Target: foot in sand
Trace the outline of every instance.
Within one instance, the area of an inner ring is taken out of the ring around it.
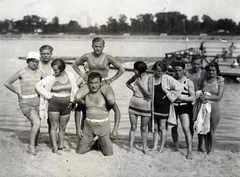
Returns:
[[[58,155],[61,155],[61,152],[57,149],[53,149],[52,152]]]
[[[186,155],[186,159],[192,160],[193,157],[192,152],[188,152],[187,157]]]
[[[31,148],[29,145],[28,148],[27,152],[29,155],[36,156],[37,154],[35,148]]]
[[[198,151],[201,152],[205,152],[205,150],[201,148],[198,148]]]
[[[148,155],[152,154],[149,152],[151,151],[145,150],[141,151],[144,153],[142,154]]]

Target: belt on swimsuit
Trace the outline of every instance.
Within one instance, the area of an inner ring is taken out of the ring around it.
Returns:
[[[187,103],[174,103],[174,106],[178,106],[187,105]]]
[[[105,122],[109,120],[109,118],[101,119],[92,119],[86,118],[87,121],[97,123],[101,122]]]
[[[30,95],[21,95],[23,96],[21,97],[26,99],[27,98],[31,98],[38,97],[38,94],[32,94]]]
[[[55,92],[51,93],[54,95],[52,96],[59,97],[65,97],[70,96],[70,92],[69,94],[62,94],[54,93]]]

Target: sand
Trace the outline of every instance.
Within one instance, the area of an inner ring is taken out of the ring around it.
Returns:
[[[16,131],[8,129],[0,129],[0,141],[1,145],[0,158],[0,169],[2,177],[13,177],[17,176],[32,177],[34,176],[39,177],[43,176],[46,177],[73,177],[77,176],[84,177],[106,177],[122,177],[140,177],[149,176],[174,177],[178,176],[187,177],[199,176],[203,177],[207,177],[211,176],[215,177],[235,177],[240,175],[240,165],[239,144],[224,143],[218,144],[215,151],[212,155],[208,155],[205,153],[196,151],[196,144],[194,144],[193,160],[188,160],[185,158],[186,152],[186,146],[184,142],[180,142],[180,151],[177,152],[173,151],[171,140],[167,141],[165,151],[162,153],[153,152],[149,155],[144,155],[141,151],[141,142],[139,137],[136,138],[134,153],[127,153],[128,141],[128,137],[124,135],[119,135],[119,138],[113,142],[114,154],[113,156],[106,157],[102,155],[101,151],[97,150],[93,150],[83,155],[76,154],[75,150],[77,139],[74,134],[67,133],[65,144],[69,151],[63,152],[61,156],[52,153],[49,144],[48,134],[43,132],[39,138],[38,152],[36,156],[32,156],[26,153],[29,139],[29,131]],[[150,139],[148,143],[150,147],[152,143]]]

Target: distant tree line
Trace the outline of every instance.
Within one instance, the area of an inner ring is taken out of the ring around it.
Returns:
[[[169,35],[177,35],[186,34],[191,35],[204,33],[211,34],[228,34],[233,35],[240,34],[240,23],[236,24],[235,22],[230,19],[220,19],[216,21],[212,19],[207,15],[202,15],[201,21],[197,15],[195,15],[188,21],[187,16],[178,12],[161,12],[154,15],[150,14],[140,14],[135,18],[130,18],[130,26],[127,22],[127,18],[126,15],[120,15],[118,20],[111,17],[108,18],[106,25],[99,25],[92,26],[85,28],[81,27],[78,22],[72,20],[67,24],[59,24],[59,17],[54,17],[51,22],[47,23],[47,19],[34,15],[30,15],[24,16],[22,20],[15,21],[6,19],[6,20],[0,22],[0,34],[13,33],[19,34],[22,33],[30,33],[53,34],[59,33],[70,34],[87,34],[91,33],[102,34],[122,34],[126,33],[135,34],[158,34],[165,33]]]

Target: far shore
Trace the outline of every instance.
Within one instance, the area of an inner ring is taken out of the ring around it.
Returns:
[[[85,41],[87,40],[91,40],[95,37],[101,37],[108,40],[112,40],[137,41],[176,41],[182,40],[183,42],[190,41],[200,41],[213,40],[217,40],[222,39],[230,41],[238,41],[240,40],[240,36],[234,36],[226,35],[228,36],[220,35],[209,35],[205,34],[195,35],[168,35],[164,33],[165,34],[155,35],[132,35],[129,33],[125,33],[122,35],[103,35],[99,34],[91,33],[87,35],[67,34],[60,33],[58,34],[37,34],[39,33],[31,34],[16,34],[8,33],[6,34],[1,34],[0,36],[0,40],[81,40]]]

